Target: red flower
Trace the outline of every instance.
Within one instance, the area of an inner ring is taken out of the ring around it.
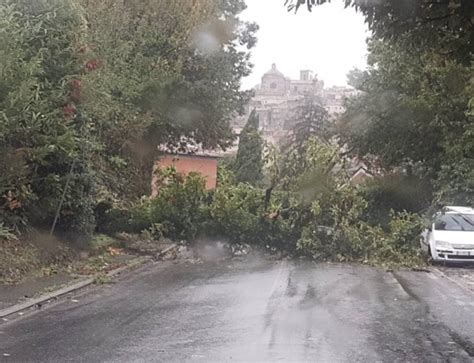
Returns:
[[[74,104],[72,103],[68,103],[67,105],[63,107],[63,113],[68,117],[72,117],[74,116],[76,112],[76,108]]]
[[[85,68],[90,71],[92,71],[98,69],[100,65],[100,61],[97,59],[91,59],[85,64]]]

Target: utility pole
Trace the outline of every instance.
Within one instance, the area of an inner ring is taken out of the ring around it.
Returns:
[[[51,237],[54,233],[59,216],[63,205],[67,190],[69,186],[72,176],[72,175],[75,165],[76,160],[74,159],[71,164],[70,170],[68,175],[66,181],[61,198],[55,216],[50,232]]]

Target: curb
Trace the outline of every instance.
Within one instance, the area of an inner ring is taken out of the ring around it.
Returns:
[[[1,310],[0,311],[0,319],[3,319],[11,315],[41,304],[50,300],[58,298],[62,296],[81,289],[91,285],[96,281],[96,277],[91,277],[55,291],[41,296],[37,298],[20,303]],[[110,271],[105,274],[109,277],[115,276],[125,271],[130,270],[153,260],[154,257],[148,256],[127,265]],[[155,256],[158,258],[164,255],[168,252],[178,247],[179,245],[175,244],[160,252]]]
[[[54,299],[66,294],[80,289],[88,286],[94,283],[95,278],[88,278],[88,279],[81,281],[69,286],[67,286],[56,291],[28,301],[18,304],[11,306],[0,311],[0,319],[4,318],[8,316],[22,311],[32,307],[36,305],[41,304],[49,300]]]

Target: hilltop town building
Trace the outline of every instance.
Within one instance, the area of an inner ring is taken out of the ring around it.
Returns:
[[[305,96],[319,97],[322,103],[332,118],[344,112],[344,99],[358,93],[353,89],[345,87],[338,87],[324,88],[324,82],[318,79],[311,70],[301,70],[299,80],[293,80],[287,77],[277,69],[276,64],[273,64],[270,70],[263,75],[260,84],[255,87],[255,94],[248,106],[247,114],[237,119],[234,125],[237,132],[245,123],[252,109],[256,109],[260,119],[260,125],[264,138],[268,141],[276,144],[287,135],[293,124],[295,111],[304,101]]]

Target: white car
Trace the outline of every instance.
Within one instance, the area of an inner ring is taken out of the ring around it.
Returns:
[[[421,237],[421,243],[422,249],[432,257],[433,261],[437,262],[441,261],[448,262],[461,262],[474,261],[474,208],[464,207],[453,207],[446,207],[440,212],[435,215],[430,225],[426,228]]]

